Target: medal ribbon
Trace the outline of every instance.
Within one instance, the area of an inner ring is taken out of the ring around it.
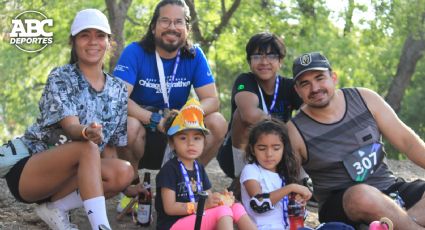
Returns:
[[[257,84],[260,94],[262,102],[263,111],[268,114],[271,114],[271,112],[273,109],[275,105],[277,97],[279,87],[280,79],[277,75],[276,78],[274,92],[272,103],[271,102],[270,108],[267,108],[263,94],[261,89],[258,83]]]
[[[190,202],[196,202],[195,198],[191,185],[187,171],[184,165],[179,158],[178,160],[180,167],[180,169],[183,175],[185,182],[189,195]],[[197,187],[197,190],[198,194],[201,190],[202,192],[202,185],[200,177],[199,168],[197,161],[195,159],[194,164],[194,166],[196,171],[197,179],[196,183]]]

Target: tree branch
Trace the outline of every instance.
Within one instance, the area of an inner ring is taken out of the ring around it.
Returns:
[[[208,48],[214,40],[218,39],[222,31],[228,24],[230,19],[239,6],[241,1],[242,0],[235,0],[229,10],[225,12],[225,14],[221,17],[221,21],[219,25],[213,30],[213,34],[212,38],[208,39]]]
[[[194,40],[200,44],[205,53],[207,53],[212,43],[213,42],[218,39],[223,30],[228,24],[230,19],[239,6],[241,1],[242,0],[235,0],[229,10],[226,11],[225,6],[225,0],[221,1],[222,6],[221,8],[223,12],[220,22],[213,30],[212,36],[206,38],[202,35],[199,24],[199,20],[193,0],[185,0],[185,1],[189,8],[191,12],[192,22],[192,28],[193,36]]]
[[[203,44],[205,43],[205,40],[201,32],[199,24],[199,20],[196,9],[195,8],[194,2],[191,0],[185,0],[185,1],[188,6],[190,10],[191,22],[191,29],[193,34],[193,38],[195,41],[200,43],[202,48],[203,48]]]
[[[134,25],[141,26],[141,24],[137,22],[132,18],[127,15],[126,18],[130,23]]]

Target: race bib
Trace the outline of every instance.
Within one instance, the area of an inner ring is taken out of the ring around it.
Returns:
[[[362,147],[354,152],[343,159],[343,163],[348,173],[353,180],[357,182],[362,182],[366,180],[369,175],[373,174],[378,167],[381,163],[384,157],[384,153],[382,150],[382,143],[373,143]]]

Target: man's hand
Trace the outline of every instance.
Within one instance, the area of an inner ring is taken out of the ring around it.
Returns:
[[[149,195],[149,191],[145,188],[144,187],[142,183],[140,183],[136,185],[130,185],[125,189],[123,193],[128,197],[135,197],[142,193],[143,195],[144,193],[145,197],[148,195]]]

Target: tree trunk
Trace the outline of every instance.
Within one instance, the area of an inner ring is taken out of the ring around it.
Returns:
[[[109,22],[111,27],[111,31],[113,36],[113,53],[110,59],[109,64],[109,71],[112,72],[119,57],[124,47],[125,40],[123,30],[124,32],[124,25],[128,10],[133,0],[120,0],[117,5],[116,0],[105,0],[109,16]]]
[[[351,31],[353,24],[352,22],[353,12],[355,8],[354,0],[350,0],[347,2],[349,2],[347,11],[345,17],[344,35],[344,36],[348,35]]]
[[[425,42],[424,38],[417,40],[410,34],[405,41],[398,65],[396,74],[394,78],[391,83],[388,93],[385,98],[388,103],[394,110],[397,114],[400,110],[401,106],[401,102],[403,98],[405,90],[409,84],[411,80],[412,75],[414,74],[417,62],[422,58],[425,48]]]
[[[225,1],[223,0],[221,1],[222,7],[222,14],[220,20],[220,22],[213,30],[212,36],[208,37],[203,36],[199,26],[199,20],[195,5],[193,0],[184,0],[190,9],[190,12],[192,20],[192,31],[194,40],[199,43],[203,51],[207,54],[212,43],[218,39],[223,30],[228,24],[230,19],[239,6],[241,1],[242,0],[235,0],[229,9],[230,10],[225,10]]]

